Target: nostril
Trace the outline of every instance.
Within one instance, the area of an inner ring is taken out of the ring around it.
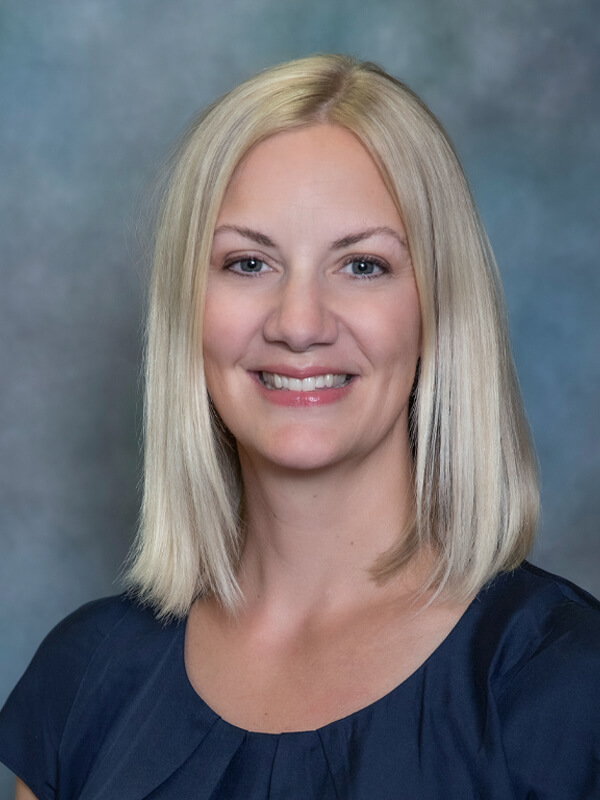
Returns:
[[[309,296],[304,293],[288,293],[280,301],[267,318],[264,327],[264,334],[266,339],[271,342],[281,342],[294,351],[302,351],[317,344],[330,344],[336,340],[338,326],[336,317],[322,299],[317,296],[315,291],[311,291]]]

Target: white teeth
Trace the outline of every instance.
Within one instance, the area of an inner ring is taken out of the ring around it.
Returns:
[[[309,392],[316,389],[335,388],[339,388],[343,386],[348,382],[349,378],[348,374],[335,374],[329,373],[300,379],[286,376],[281,374],[265,372],[261,372],[262,383],[269,389],[277,389]]]

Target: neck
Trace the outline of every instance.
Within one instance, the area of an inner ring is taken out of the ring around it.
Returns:
[[[301,473],[255,462],[241,451],[240,456],[245,488],[247,533],[239,579],[249,608],[276,609],[279,616],[300,618],[366,601],[381,589],[373,579],[370,570],[379,556],[395,544],[405,531],[412,505],[412,487],[409,456],[400,462],[396,453],[383,453],[359,463],[344,463],[321,470]]]

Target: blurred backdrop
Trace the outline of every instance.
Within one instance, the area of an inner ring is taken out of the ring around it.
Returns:
[[[319,51],[343,52],[378,62],[417,91],[444,122],[459,151],[497,256],[506,291],[517,366],[542,468],[543,521],[534,560],[600,594],[600,274],[598,258],[600,251],[600,4],[592,0],[223,0],[2,0],[0,7],[0,642],[0,703],[4,700],[43,636],[62,616],[87,600],[119,591],[118,571],[132,538],[138,508],[141,332],[147,265],[143,211],[164,157],[196,110],[264,66]],[[10,796],[8,773],[0,774],[0,797]]]

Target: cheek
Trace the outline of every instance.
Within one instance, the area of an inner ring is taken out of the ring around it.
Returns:
[[[390,298],[386,304],[378,309],[378,313],[371,315],[369,320],[363,319],[367,324],[363,326],[364,340],[373,357],[381,363],[389,365],[395,368],[412,367],[420,357],[421,343],[421,317],[416,289],[414,293],[404,294],[399,298]]]
[[[404,351],[407,361],[417,361],[420,356],[422,335],[422,321],[419,298],[416,285],[412,284],[410,292],[403,296],[402,301],[397,308],[396,327],[398,346]]]
[[[206,297],[203,320],[203,355],[207,384],[211,381],[224,381],[228,370],[233,367],[247,354],[257,327],[256,314],[250,313],[252,309],[247,302],[241,300],[238,292],[231,298],[230,293],[220,288],[211,289],[209,285]]]
[[[208,389],[212,393],[214,381],[218,375],[220,368],[224,367],[232,358],[232,347],[231,326],[227,323],[228,317],[225,306],[213,293],[207,292],[203,318],[203,355],[205,372]]]

